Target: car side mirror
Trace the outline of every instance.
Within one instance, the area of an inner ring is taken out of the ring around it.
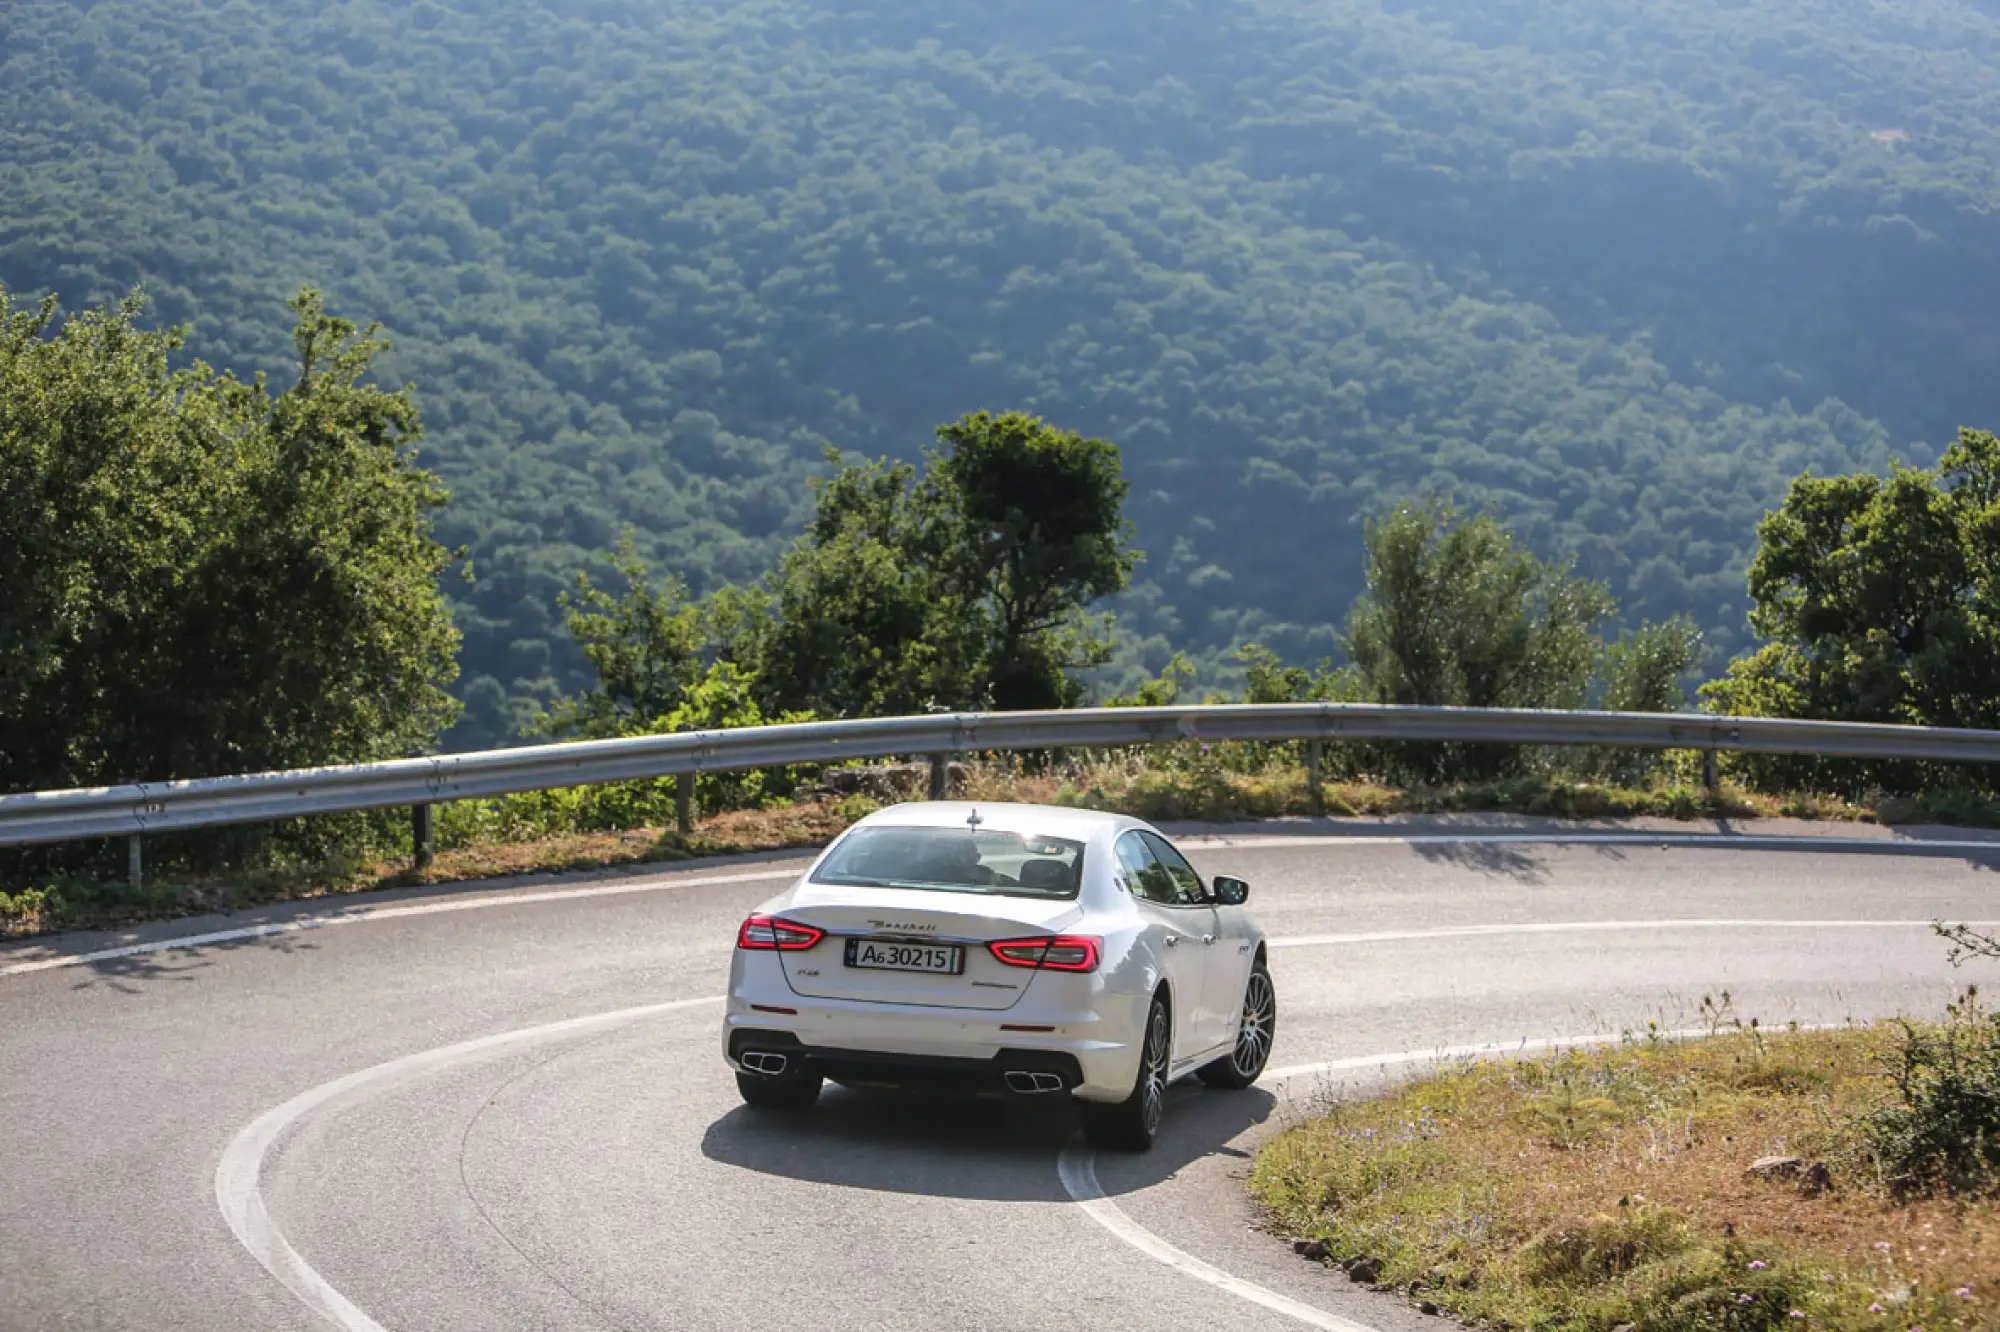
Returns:
[[[1247,900],[1250,889],[1249,883],[1241,879],[1227,876],[1216,876],[1212,881],[1212,896],[1215,904],[1221,906],[1242,906]]]

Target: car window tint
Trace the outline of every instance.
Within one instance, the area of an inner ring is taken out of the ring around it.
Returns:
[[[1117,844],[1118,861],[1126,874],[1128,888],[1134,896],[1157,903],[1169,905],[1179,904],[1179,890],[1167,867],[1161,864],[1149,845],[1139,834],[1129,833],[1122,836]]]
[[[1180,853],[1163,838],[1150,834],[1141,834],[1157,861],[1172,879],[1175,896],[1172,900],[1179,905],[1204,905],[1207,900],[1206,890],[1199,875]]]
[[[1018,896],[1073,898],[1079,896],[1082,842],[1009,831],[981,831],[944,827],[902,827],[883,825],[853,829],[813,873],[812,882],[863,887],[886,887]]]

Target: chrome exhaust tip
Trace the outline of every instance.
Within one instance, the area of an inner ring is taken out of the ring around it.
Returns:
[[[788,1063],[788,1057],[781,1053],[761,1051],[749,1051],[740,1056],[740,1061],[747,1070],[767,1076],[777,1076],[783,1073]]]
[[[1005,1083],[1010,1090],[1019,1094],[1042,1094],[1061,1091],[1063,1086],[1061,1078],[1053,1073],[1038,1071],[1012,1070],[1005,1073]]]

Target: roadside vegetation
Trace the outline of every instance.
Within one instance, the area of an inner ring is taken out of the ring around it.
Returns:
[[[939,426],[916,462],[829,460],[802,533],[765,575],[698,597],[623,542],[603,579],[584,574],[551,595],[590,684],[514,721],[533,738],[606,738],[884,714],[1179,702],[1344,702],[1669,712],[1696,705],[1720,713],[1970,726],[2000,723],[2000,438],[1963,430],[1935,468],[1801,479],[1760,528],[1748,587],[1763,645],[1701,686],[1702,637],[1687,618],[1629,623],[1606,585],[1578,574],[1575,559],[1535,553],[1500,518],[1431,493],[1396,501],[1366,524],[1356,553],[1362,589],[1336,632],[1339,654],[1306,665],[1253,641],[1237,648],[1220,683],[1186,655],[1106,699],[1113,630],[1104,608],[1137,568],[1120,448],[1021,412],[975,412]],[[464,566],[432,533],[447,496],[416,458],[422,435],[413,393],[368,386],[384,339],[331,314],[309,288],[293,299],[292,382],[279,390],[198,364],[177,370],[180,334],[143,328],[137,301],[73,317],[0,303],[0,510],[23,520],[0,528],[0,792],[150,782],[429,753],[452,721],[460,633],[441,586]],[[1994,775],[1945,765],[1723,758],[1724,793],[1707,791],[1692,756],[1479,744],[1329,743],[1316,804],[1298,745],[1228,744],[1129,754],[966,756],[990,788],[1180,820],[1490,809],[1578,817],[1789,815],[1991,824]],[[113,922],[398,880],[412,853],[407,815],[396,811],[145,839],[148,887],[124,886],[124,847],[105,842],[0,851],[0,920],[8,931]],[[691,796],[702,827],[675,836],[675,782],[629,782],[442,807],[437,832],[451,873],[568,866],[810,842],[853,816],[835,772],[795,769],[702,774]]]
[[[1494,1328],[1683,1330],[2000,1328],[2000,1021],[1971,989],[1937,1021],[1896,1021],[1832,1031],[1768,1030],[1734,1016],[1727,995],[1702,1001],[1709,1035],[1672,1040],[1652,1025],[1612,1045],[1531,1058],[1452,1064],[1374,1098],[1335,1102],[1264,1146],[1253,1165],[1252,1192],[1302,1255],[1427,1307]]]

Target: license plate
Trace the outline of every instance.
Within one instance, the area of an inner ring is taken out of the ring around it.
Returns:
[[[963,948],[956,945],[943,945],[876,939],[849,939],[845,946],[845,962],[847,967],[957,975],[963,971]]]

